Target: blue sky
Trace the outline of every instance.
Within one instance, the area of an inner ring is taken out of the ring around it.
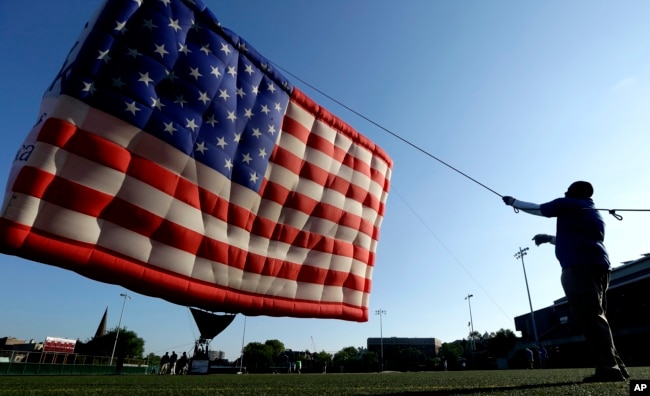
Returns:
[[[267,58],[319,90],[501,194],[539,203],[559,197],[573,180],[589,180],[595,187],[594,199],[598,208],[650,209],[648,149],[650,145],[650,67],[649,26],[650,3],[638,1],[438,1],[332,0],[324,2],[281,0],[272,2],[207,0],[208,6],[225,26],[242,36]],[[384,337],[435,337],[447,342],[467,337],[470,314],[466,296],[470,293],[474,329],[482,333],[514,328],[514,317],[530,311],[521,263],[514,256],[520,247],[530,247],[525,262],[533,308],[543,308],[564,295],[559,282],[560,268],[550,246],[535,247],[530,238],[537,233],[554,233],[554,220],[511,211],[496,194],[443,165],[289,76],[295,85],[385,149],[394,161],[392,184],[378,248],[368,323],[333,320],[257,317],[239,318],[210,344],[212,349],[225,351],[227,359],[237,359],[242,343],[278,339],[291,349],[335,352],[347,346],[366,346],[366,338],[380,336],[380,321],[375,310],[386,310],[381,331]],[[123,301],[119,293],[132,295],[125,308],[121,324],[146,339],[146,352],[189,351],[199,333],[187,308],[90,280],[63,269],[4,255],[0,259],[3,283],[0,288],[3,316],[0,335],[43,341],[46,336],[88,339],[93,335],[106,306],[109,310],[109,327],[117,326]],[[4,125],[0,140],[0,180],[6,180],[14,154],[37,117],[41,96],[55,75],[86,20],[100,4],[100,0],[0,2],[0,113]],[[650,212],[622,212],[623,222],[603,212],[607,227],[606,243],[614,266],[650,251],[646,238]]]

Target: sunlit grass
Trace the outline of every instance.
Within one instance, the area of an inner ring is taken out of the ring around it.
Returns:
[[[546,396],[589,395],[630,395],[629,382],[615,383],[582,384],[582,378],[592,373],[592,369],[553,369],[546,370],[460,371],[408,373],[389,372],[364,374],[257,374],[237,375],[231,374],[182,376],[136,375],[60,376],[0,376],[0,395],[256,395],[260,396],[269,395],[427,395],[542,395]],[[628,369],[634,379],[650,379],[650,367],[633,367]]]

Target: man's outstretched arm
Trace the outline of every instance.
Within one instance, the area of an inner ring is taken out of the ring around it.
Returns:
[[[534,240],[536,245],[538,246],[544,243],[550,243],[554,245],[555,245],[555,236],[551,235],[543,234],[537,234],[531,239]]]
[[[514,208],[522,210],[530,214],[541,216],[543,216],[540,209],[540,205],[535,203],[525,202],[526,201],[517,200],[510,196],[503,196],[502,199],[506,205],[511,206]]]

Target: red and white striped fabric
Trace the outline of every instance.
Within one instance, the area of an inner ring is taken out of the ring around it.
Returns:
[[[337,318],[366,322],[375,253],[389,185],[392,162],[379,148],[295,89],[284,119],[281,134],[259,194],[235,183],[131,125],[66,96],[45,99],[43,112],[51,115],[31,132],[14,165],[3,209],[0,229],[2,251],[76,271],[87,277],[124,286],[139,293],[160,297],[175,303],[212,310],[258,315]]]
[[[43,99],[40,119],[20,148],[12,166],[0,220],[0,251],[68,269],[97,280],[121,285],[136,292],[165,299],[173,303],[216,311],[261,315],[332,318],[366,321],[375,255],[389,187],[392,162],[383,150],[306,96],[269,67],[269,63],[241,38],[221,27],[215,17],[198,1],[136,2],[128,0],[109,0],[82,34]]]

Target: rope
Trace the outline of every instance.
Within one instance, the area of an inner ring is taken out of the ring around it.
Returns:
[[[623,216],[619,214],[616,213],[616,211],[634,211],[638,212],[645,211],[650,211],[650,209],[609,209],[599,208],[595,208],[592,210],[601,211],[606,211],[618,220],[620,221],[623,220]]]
[[[303,80],[287,70],[276,64],[275,66],[310,88],[344,108],[372,124],[419,151],[470,180],[479,185],[498,196],[502,198],[502,195],[456,168],[428,152],[422,148],[409,141],[358,112],[330,96]]]
[[[411,142],[379,124],[327,94],[297,76],[289,71],[274,63],[275,66],[302,83],[335,103],[372,124],[419,151],[475,183],[487,190],[500,197],[504,196],[470,176]],[[650,211],[650,209],[594,209],[592,210],[606,211],[620,221],[624,218],[621,215],[616,213],[616,211]],[[519,213],[518,209],[513,207],[514,213]]]

